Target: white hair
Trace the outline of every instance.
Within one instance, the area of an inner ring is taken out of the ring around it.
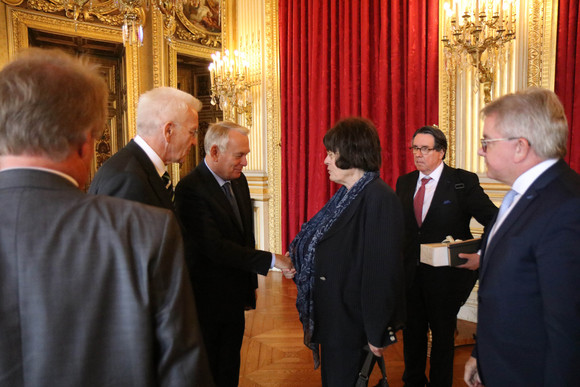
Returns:
[[[242,126],[232,122],[226,121],[222,121],[211,124],[205,136],[204,143],[204,147],[208,153],[213,145],[217,145],[221,153],[226,151],[229,139],[229,133],[232,129],[244,135],[248,136],[250,131],[246,128]]]
[[[147,136],[157,135],[156,131],[169,121],[176,121],[181,114],[190,108],[198,112],[202,109],[202,104],[198,99],[187,93],[172,87],[160,87],[151,90],[141,95],[139,99],[136,122],[137,130],[137,134]]]

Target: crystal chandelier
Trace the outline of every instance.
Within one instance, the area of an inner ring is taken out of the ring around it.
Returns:
[[[238,114],[244,114],[247,126],[252,126],[252,100],[248,74],[249,72],[249,63],[246,59],[245,54],[235,50],[233,57],[230,57],[229,50],[225,50],[223,57],[219,51],[212,55],[213,62],[209,65],[211,84],[211,105],[218,105],[224,114],[224,120],[236,121],[235,119]]]
[[[485,104],[491,101],[491,90],[495,77],[495,70],[499,63],[505,62],[509,44],[515,37],[515,25],[516,21],[514,0],[469,0],[460,14],[460,0],[453,0],[444,4],[444,29],[442,41],[445,49],[445,66],[448,71],[470,65],[474,67],[477,74],[477,80],[483,87]],[[480,88],[475,87],[475,92]]]
[[[148,9],[149,5],[142,0],[115,0],[119,10],[123,15],[122,36],[124,45],[135,45],[142,46],[143,42],[143,27],[145,19],[145,9]]]

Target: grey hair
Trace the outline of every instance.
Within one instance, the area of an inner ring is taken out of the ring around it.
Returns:
[[[250,132],[247,128],[232,122],[226,121],[222,121],[211,124],[205,136],[204,142],[204,146],[208,154],[212,146],[217,145],[219,149],[222,153],[226,151],[229,139],[229,131],[234,130],[244,135],[248,136]]]
[[[496,116],[496,130],[506,137],[526,138],[537,155],[543,159],[554,158],[563,158],[566,154],[566,149],[568,134],[568,126],[563,106],[555,93],[547,89],[531,87],[522,91],[505,95],[487,105],[482,109],[481,113],[484,118],[492,115]]]
[[[177,123],[179,117],[190,108],[198,112],[202,110],[202,104],[199,100],[188,93],[172,87],[159,87],[151,90],[141,95],[138,103],[136,120],[137,134],[147,136],[153,136],[158,134],[158,130],[167,122],[173,122]]]
[[[108,88],[96,65],[90,63],[83,58],[77,58],[56,49],[31,48],[24,51],[14,60],[5,66],[0,73],[0,155],[17,155],[44,156],[58,162],[62,161],[70,154],[71,146],[82,144],[90,133],[93,138],[99,138],[104,130],[107,114]]]

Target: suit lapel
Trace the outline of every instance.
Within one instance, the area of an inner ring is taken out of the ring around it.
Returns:
[[[364,194],[364,189],[340,216],[331,227],[320,240],[320,242],[330,237],[337,232],[343,227],[348,224],[353,216],[357,213],[359,205],[361,201],[361,198]]]
[[[252,211],[251,200],[243,188],[242,177],[231,181],[232,187],[238,207],[242,221],[243,225],[243,229],[241,231],[247,230],[252,228]],[[233,210],[231,211],[235,218]]]
[[[482,250],[482,257],[486,254],[489,256],[506,235],[513,226],[518,220],[518,219],[526,210],[530,205],[537,194],[532,185],[524,194],[516,204],[495,233],[486,248]],[[484,259],[481,263],[481,276],[485,271],[489,260]],[[489,226],[491,230],[497,219],[497,215],[493,222]],[[481,242],[487,244],[487,237]]]
[[[512,209],[491,239],[487,248],[482,249],[481,270],[482,277],[489,263],[489,259],[485,259],[485,255],[490,256],[520,218],[529,208],[538,196],[540,190],[544,188],[557,176],[562,172],[562,168],[565,164],[563,160],[560,160],[541,175],[534,182],[523,194],[522,196]],[[497,214],[496,217],[488,228],[491,230],[497,219]],[[487,245],[487,234],[485,238],[482,242]]]
[[[146,172],[147,174],[149,183],[154,193],[165,208],[173,209],[174,205],[161,177],[159,175],[153,163],[142,148],[132,140],[128,143],[127,148],[132,154]]]
[[[243,232],[237,220],[232,207],[219,184],[203,160],[199,165],[200,172],[204,179],[208,194],[209,199],[213,201],[228,214],[230,220],[243,235]],[[244,212],[243,206],[240,202],[239,196],[240,197],[244,196],[239,193],[239,182],[236,180],[231,181],[233,191],[236,198],[242,219],[245,226],[247,216]]]
[[[413,208],[413,203],[415,191],[419,174],[419,172],[415,170],[409,174],[404,176],[398,187],[401,191],[397,193],[401,201],[404,212],[405,221],[408,228],[419,229],[415,217]]]

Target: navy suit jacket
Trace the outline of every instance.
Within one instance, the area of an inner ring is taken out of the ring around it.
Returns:
[[[478,311],[477,344],[473,354],[478,360],[479,371],[484,383],[489,386],[578,386],[580,379],[580,250],[580,176],[561,159],[541,175],[522,196],[508,215],[487,246],[485,237],[481,260]]]
[[[464,240],[473,238],[470,228],[470,222],[473,217],[484,226],[488,225],[497,212],[497,208],[491,201],[480,186],[478,177],[474,173],[444,165],[443,170],[438,183],[430,206],[421,227],[416,222],[413,205],[413,199],[419,175],[418,170],[402,176],[397,181],[396,190],[403,206],[406,232],[405,239],[406,278],[410,287],[415,277],[415,273],[420,257],[420,244],[427,243],[438,243],[442,241],[449,235],[456,239]],[[465,300],[469,295],[477,279],[477,272],[464,269],[459,269],[451,267],[438,267],[430,271],[440,277],[441,284],[449,286],[455,285],[460,293],[459,298]]]
[[[203,161],[192,172],[181,180],[176,188],[176,211],[185,229],[186,249],[186,261],[189,267],[198,309],[201,315],[217,320],[230,319],[232,315],[237,316],[240,310],[256,307],[255,290],[257,286],[257,274],[267,275],[272,261],[271,253],[255,249],[253,211],[248,184],[243,174],[237,179],[231,181],[232,188],[237,201],[243,224],[241,228],[227,198],[216,180]]]
[[[126,199],[158,207],[174,210],[171,196],[166,189],[163,180],[159,175],[154,165],[147,155],[138,144],[131,140],[127,145],[107,160],[99,169],[90,185],[88,193],[107,195]]]

